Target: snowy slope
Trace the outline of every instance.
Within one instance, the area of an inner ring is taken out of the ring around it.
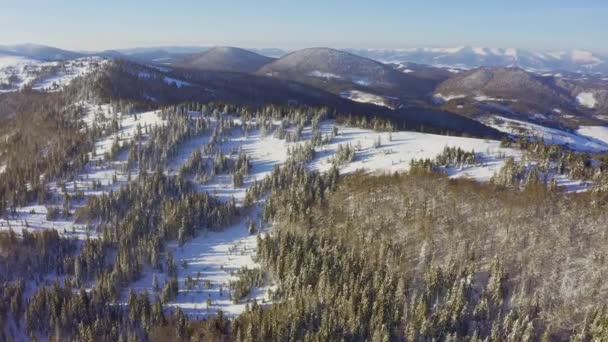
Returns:
[[[576,98],[579,105],[589,108],[593,108],[596,106],[597,102],[593,93],[587,92],[581,92]]]
[[[347,90],[349,91],[344,91],[340,93],[341,97],[349,99],[356,102],[364,103],[368,103],[376,105],[385,107],[392,108],[391,101],[395,101],[396,99],[378,95],[362,91],[356,90]]]
[[[111,134],[101,138],[95,142],[95,150],[91,154],[89,164],[71,181],[65,182],[65,186],[71,197],[78,191],[84,191],[84,200],[71,202],[71,210],[73,211],[85,204],[88,197],[102,194],[111,190],[116,190],[127,183],[127,174],[119,171],[126,160],[126,154],[119,155],[117,159],[110,161],[104,161],[104,154],[110,151],[115,140],[122,144],[130,141],[135,135],[138,125],[151,127],[163,123],[157,111],[138,114],[136,120],[134,115],[125,115],[117,112],[117,118],[120,122],[121,128],[117,134]],[[44,229],[55,229],[70,236],[81,239],[95,235],[93,231],[87,231],[86,226],[74,223],[72,218],[67,219],[63,218],[48,220],[46,216],[47,208],[43,205],[33,204],[21,208],[17,208],[15,216],[0,220],[0,229],[12,229],[18,233],[23,229],[33,230]],[[109,106],[94,106],[86,104],[78,104],[84,106],[87,114],[82,119],[87,125],[100,124],[110,121],[112,117]],[[50,182],[49,189],[53,192],[53,196],[61,203],[63,197],[56,182]],[[102,188],[95,190],[93,189],[93,182],[101,182]],[[137,171],[132,173],[132,179],[136,179]],[[115,174],[118,182],[114,183],[112,179]],[[148,136],[144,135],[144,143]]]
[[[260,206],[248,213],[237,223],[221,232],[210,232],[200,235],[180,248],[176,243],[170,243],[167,249],[173,253],[177,265],[187,262],[187,268],[180,267],[178,279],[180,289],[177,300],[168,304],[169,307],[180,307],[186,314],[196,317],[203,317],[221,310],[229,317],[233,317],[243,312],[248,301],[248,299],[235,304],[230,297],[229,283],[238,279],[235,273],[243,268],[253,269],[261,267],[254,259],[257,249],[257,235],[249,235],[246,225],[249,217],[259,222],[258,214],[262,211]],[[165,280],[165,274],[151,270],[144,277],[130,286],[133,291],[154,293],[151,281],[155,275],[161,287]],[[256,299],[260,303],[269,302],[268,291],[274,288],[270,286],[254,290],[249,296],[250,300]],[[192,290],[187,290],[184,284],[188,276],[196,280],[196,284]]]
[[[482,161],[479,165],[450,170],[447,171],[451,177],[462,177],[475,179],[481,181],[488,181],[491,176],[502,167],[505,158],[510,156],[518,158],[521,154],[517,150],[501,148],[498,141],[446,136],[412,132],[379,133],[371,130],[339,126],[339,134],[329,145],[325,146],[321,152],[321,157],[312,163],[313,167],[321,171],[327,171],[331,166],[330,159],[339,145],[349,144],[358,149],[355,160],[341,169],[341,173],[349,173],[361,169],[376,173],[408,171],[410,160],[414,159],[433,158],[440,154],[445,147],[459,147],[467,151],[474,150]],[[329,132],[330,124],[324,126],[324,131]],[[381,143],[380,147],[374,147],[379,138]]]
[[[260,226],[261,201],[255,207],[245,210],[233,225],[221,232],[206,232],[181,246],[174,242],[168,243],[167,250],[172,252],[178,266],[185,262],[187,267],[179,269],[179,294],[174,302],[168,303],[168,307],[179,307],[192,317],[202,317],[221,310],[229,316],[237,315],[244,310],[247,300],[242,300],[235,304],[230,297],[228,288],[230,281],[237,280],[235,272],[244,267],[251,269],[259,266],[255,260],[257,236],[248,234],[246,226],[247,220],[252,219]],[[317,148],[316,158],[307,165],[310,169],[325,171],[331,167],[330,160],[339,146],[349,144],[357,149],[354,161],[341,167],[341,173],[346,174],[362,169],[375,173],[382,173],[408,170],[410,159],[435,158],[446,146],[459,147],[465,150],[475,150],[480,161],[478,165],[446,170],[450,177],[466,177],[485,182],[503,165],[505,158],[511,156],[519,160],[521,154],[517,150],[501,148],[498,141],[436,135],[412,132],[383,133],[337,125],[338,135],[328,144]],[[283,164],[288,158],[288,148],[303,141],[289,143],[256,130],[244,133],[240,119],[228,114],[222,114],[225,119],[233,119],[236,125],[222,136],[220,148],[226,154],[239,149],[251,158],[251,169],[243,187],[235,188],[230,175],[217,175],[207,184],[198,184],[198,191],[206,191],[224,200],[234,198],[241,209],[247,187],[262,179],[271,172],[274,166]],[[133,115],[115,114],[121,123],[120,133],[107,135],[97,141],[90,163],[74,181],[65,185],[70,192],[76,182],[78,189],[85,189],[85,197],[97,195],[119,187],[127,183],[127,176],[119,171],[125,160],[125,154],[119,154],[114,160],[106,162],[102,156],[110,150],[115,138],[121,143],[129,142],[135,134],[138,124],[142,126],[162,125],[163,121],[156,111]],[[31,229],[65,228],[71,236],[71,226],[76,226],[76,236],[82,238],[86,235],[86,230],[67,220],[59,221],[46,221],[44,207],[32,206],[19,209],[19,216],[8,221],[0,220],[1,229],[6,229],[8,224],[17,230],[24,227],[26,219]],[[209,134],[194,138],[181,146],[175,156],[168,161],[170,173],[176,173],[194,151],[203,147],[209,140]],[[87,114],[82,120],[89,125],[101,124],[111,119],[113,115],[109,106],[87,106]],[[152,279],[155,273],[162,288],[165,275],[155,270],[147,270],[143,278],[127,287],[153,294]],[[270,286],[253,291],[248,299],[267,303]],[[321,123],[321,133],[325,135],[332,131],[335,122],[328,120]],[[196,280],[196,285],[190,290],[186,289],[185,282],[188,276]],[[304,140],[311,139],[311,126],[305,128],[302,135]],[[102,189],[91,190],[91,183],[98,180],[102,182]],[[261,227],[261,234],[272,234],[272,227]],[[51,189],[59,194],[56,185],[52,184]],[[118,179],[116,184],[111,179],[115,173]],[[560,184],[568,185],[568,179],[563,179]],[[81,202],[72,204],[75,209]],[[133,172],[134,180],[138,172]]]
[[[507,118],[499,116],[494,116],[483,120],[485,124],[504,132],[519,136],[521,135],[545,140],[546,143],[563,145],[576,150],[591,152],[603,152],[608,151],[608,142],[602,140],[590,135],[588,129],[583,129],[583,133],[579,132],[573,133],[526,122]],[[602,131],[601,129],[593,129],[591,133],[596,133]]]
[[[455,67],[469,69],[484,66],[518,66],[525,69],[538,71],[563,70],[574,72],[597,72],[604,73],[608,72],[608,61],[605,57],[597,55],[590,51],[577,50],[563,51],[533,51],[524,49],[512,48],[477,47],[460,46],[447,48],[435,47],[417,47],[401,49],[347,49],[347,51],[369,58],[388,63],[401,62],[410,62],[441,67]]]
[[[6,92],[17,91],[28,85],[37,90],[50,91],[58,90],[68,84],[75,78],[89,73],[108,62],[108,60],[100,57],[85,57],[71,60],[54,62],[40,61],[21,57],[7,56],[0,56],[0,92]]]
[[[37,63],[37,61],[25,57],[8,55],[4,55],[0,54],[0,69],[4,69],[4,68],[20,66],[20,65],[33,64]]]
[[[235,305],[230,298],[228,288],[230,281],[235,280],[234,272],[243,267],[251,269],[259,266],[254,259],[256,251],[256,237],[247,234],[246,222],[250,218],[259,223],[262,202],[244,214],[238,222],[222,232],[208,232],[179,247],[176,243],[171,243],[168,248],[173,254],[179,266],[185,261],[188,267],[180,269],[179,276],[180,290],[177,300],[168,306],[178,306],[191,316],[202,317],[220,309],[229,316],[237,315],[245,309],[246,300]],[[338,126],[338,136],[329,144],[318,149],[317,157],[307,166],[325,172],[331,165],[329,161],[339,144],[361,145],[354,162],[343,167],[341,173],[349,173],[361,168],[373,172],[406,171],[409,167],[409,160],[413,158],[432,158],[441,152],[445,146],[460,146],[466,150],[476,149],[482,161],[479,165],[460,169],[447,170],[452,177],[469,177],[486,182],[501,166],[505,156],[519,156],[517,151],[499,148],[499,142],[410,132],[392,132],[392,142],[387,140],[388,133],[380,133],[369,130]],[[242,205],[247,186],[264,178],[274,167],[287,161],[287,147],[303,142],[287,143],[269,135],[264,137],[257,130],[244,136],[237,127],[225,137],[221,146],[223,152],[239,149],[252,158],[252,168],[243,188],[234,188],[229,175],[217,175],[211,183],[199,186],[201,191],[208,191],[222,199],[235,198],[238,205]],[[149,270],[144,277],[131,286],[134,290],[153,292],[152,279],[154,271]],[[197,146],[188,143],[171,166],[174,171]],[[250,298],[262,303],[268,301],[267,288],[254,290]],[[186,290],[184,284],[188,276],[200,280],[193,290]],[[332,120],[321,123],[321,133],[328,134],[335,124]],[[304,139],[310,139],[311,128],[307,127],[303,132]],[[379,136],[384,142],[380,148],[372,146]],[[165,274],[156,272],[157,279],[162,286]],[[202,146],[206,141],[202,138],[193,140]],[[271,227],[266,227],[262,234],[271,233]]]
[[[577,130],[577,134],[583,136],[590,138],[608,145],[608,127],[604,126],[582,126]]]

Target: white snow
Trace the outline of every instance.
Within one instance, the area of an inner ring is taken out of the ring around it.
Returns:
[[[415,71],[411,69],[410,70],[409,64],[402,61],[396,60],[387,60],[382,62],[386,63],[384,64],[389,64],[393,65],[394,68],[404,73],[411,73]]]
[[[178,88],[181,88],[185,86],[191,86],[191,83],[181,80],[169,77],[164,77],[164,81],[168,84],[170,85],[174,85]]]
[[[350,90],[346,91],[340,92],[340,96],[351,100],[357,102],[374,104],[379,106],[383,106],[391,108],[390,102],[391,98],[357,90]]]
[[[310,166],[321,171],[327,171],[331,166],[330,159],[340,144],[349,144],[354,148],[360,147],[355,156],[355,160],[342,168],[340,173],[349,173],[361,169],[376,173],[393,172],[401,172],[409,170],[409,164],[411,159],[434,158],[442,152],[445,147],[459,147],[467,151],[474,150],[481,161],[479,165],[447,170],[450,177],[462,177],[475,179],[479,181],[488,181],[491,176],[502,167],[505,157],[510,156],[519,158],[520,154],[518,150],[501,148],[498,141],[438,135],[414,132],[402,132],[384,133],[363,129],[339,126],[339,135],[328,145],[323,147],[320,152],[321,157],[313,162]],[[373,146],[379,137],[381,141],[381,146],[377,148]],[[324,125],[324,131],[329,131],[331,125]]]
[[[259,267],[254,258],[256,251],[256,236],[249,236],[245,225],[249,217],[259,225],[262,202],[243,214],[237,223],[221,232],[207,232],[180,247],[175,243],[169,244],[168,249],[172,251],[178,265],[186,260],[188,266],[179,270],[180,291],[177,300],[167,305],[171,307],[180,307],[191,317],[203,317],[220,309],[229,316],[237,315],[244,310],[247,300],[234,304],[229,295],[228,283],[236,278],[233,273],[243,267],[251,269]],[[486,182],[502,165],[505,156],[519,157],[519,151],[500,148],[499,142],[467,138],[443,136],[411,132],[394,132],[389,142],[389,133],[381,133],[370,130],[338,126],[338,134],[330,144],[317,148],[317,156],[307,167],[323,172],[331,167],[330,159],[340,143],[360,147],[353,162],[342,167],[341,173],[346,174],[362,168],[373,173],[405,171],[409,168],[409,161],[414,158],[433,158],[447,146],[459,146],[466,150],[476,150],[481,161],[478,165],[446,170],[451,177],[467,177]],[[288,143],[270,136],[261,136],[259,132],[250,132],[246,138],[238,127],[222,141],[221,148],[223,152],[239,148],[253,160],[250,175],[246,178],[245,187],[234,189],[229,175],[217,175],[211,183],[200,187],[200,191],[207,191],[223,199],[234,197],[238,206],[242,205],[246,189],[255,181],[261,181],[276,165],[280,165],[287,160],[287,148],[302,142]],[[152,291],[152,275],[154,271],[149,270],[145,277],[129,287],[137,291]],[[175,169],[197,147],[206,142],[202,138],[184,147],[176,159]],[[271,287],[253,290],[248,299],[264,303],[268,302],[267,292]],[[200,273],[199,285],[188,291],[183,284],[187,276],[197,279]],[[324,120],[321,124],[321,134],[329,134],[336,123]],[[304,139],[310,139],[312,128],[306,127],[303,132]],[[157,273],[157,278],[162,287],[165,274]],[[382,142],[381,147],[373,147],[379,136]],[[261,234],[271,233],[270,227],[266,227]]]
[[[353,83],[364,86],[368,86],[372,83],[367,79],[365,78],[356,78],[358,79],[353,79]]]
[[[67,85],[75,78],[89,73],[108,62],[108,60],[100,57],[86,57],[60,62],[52,62],[40,61],[24,58],[23,57],[0,57],[0,92],[6,92],[17,91],[21,89],[25,86],[31,84],[34,89],[44,91],[51,91],[58,90]]]
[[[247,187],[258,181],[262,181],[272,170],[275,165],[280,165],[287,160],[288,156],[287,152],[288,148],[297,143],[287,143],[283,140],[275,138],[271,135],[267,136],[262,136],[259,131],[249,132],[247,137],[241,134],[226,137],[224,142],[221,147],[223,153],[227,154],[234,148],[239,148],[251,158],[251,167],[249,176],[246,177],[244,187],[240,188],[234,188],[231,175],[216,175],[214,181],[199,187],[201,191],[206,191],[223,200],[227,200],[233,196],[239,203],[244,199]]]
[[[608,127],[602,126],[580,126],[577,132],[580,135],[591,138],[604,143],[608,145]]]
[[[551,52],[547,52],[546,54],[553,58],[560,60],[568,53],[565,51],[549,51]]]
[[[518,54],[517,50],[513,48],[508,48],[504,50],[504,55],[509,56],[515,58],[517,58]]]
[[[485,124],[504,132],[516,135],[521,135],[541,139],[548,143],[563,145],[579,151],[596,152],[603,152],[608,151],[608,144],[593,137],[586,136],[579,133],[573,133],[557,129],[499,116],[494,116],[483,120]]]
[[[438,93],[433,95],[433,101],[436,103],[440,103],[447,102],[451,100],[463,98],[466,98],[467,96],[463,94],[453,94],[443,95],[440,93]]]
[[[257,235],[249,235],[246,225],[248,219],[246,215],[239,222],[223,231],[204,233],[180,247],[175,243],[170,243],[168,248],[173,254],[179,269],[178,281],[180,290],[176,301],[169,303],[168,307],[180,307],[184,312],[192,317],[203,317],[221,310],[229,317],[233,317],[244,311],[247,303],[254,299],[261,304],[269,301],[268,292],[274,286],[254,289],[247,299],[242,300],[235,304],[230,297],[229,283],[238,279],[235,273],[242,268],[255,269],[261,266],[253,260],[257,249]],[[133,290],[138,292],[146,290],[152,293],[152,275],[155,271],[149,271],[145,277],[130,286]],[[191,290],[186,289],[185,282],[188,276],[198,280],[198,284]],[[165,279],[165,274],[156,272],[156,276],[161,287]],[[257,214],[261,211],[257,208],[251,212],[251,218],[260,223]],[[187,268],[180,267],[183,261],[187,262]],[[209,299],[210,306],[206,305]]]
[[[126,159],[126,154],[122,153],[116,160],[104,161],[104,154],[110,151],[113,143],[117,138],[120,145],[129,142],[135,136],[138,125],[151,127],[163,123],[157,111],[137,114],[137,121],[134,115],[125,115],[118,113],[117,117],[120,122],[121,128],[117,134],[112,134],[95,141],[95,151],[91,154],[89,163],[73,180],[65,183],[66,188],[71,196],[75,195],[76,190],[83,191],[85,199],[80,201],[72,200],[71,205],[71,211],[83,206],[89,196],[99,195],[105,192],[118,189],[127,182],[127,175],[119,171]],[[42,205],[32,204],[24,207],[18,208],[15,216],[9,216],[8,220],[0,219],[0,229],[6,229],[10,228],[19,233],[24,229],[34,230],[47,229],[56,229],[61,233],[65,232],[69,235],[82,239],[86,238],[87,233],[94,237],[94,232],[86,232],[85,225],[75,224],[72,217],[68,218],[59,218],[52,220],[46,219],[47,208]],[[111,119],[110,109],[108,105],[100,106],[94,106],[87,104],[83,104],[88,114],[83,118],[83,122],[90,126],[95,122],[98,124]],[[61,191],[55,182],[51,182],[48,187],[57,198],[62,198]],[[101,189],[93,190],[93,182],[101,182]],[[138,173],[133,171],[132,178],[136,179]],[[116,174],[117,182],[113,183],[112,177]],[[144,142],[147,137],[144,133]]]
[[[571,52],[571,57],[573,61],[594,64],[601,63],[601,60],[595,56],[594,56],[592,52],[588,51],[580,50],[575,50]]]
[[[180,247],[175,243],[169,243],[167,249],[172,251],[179,269],[180,291],[176,301],[166,304],[170,307],[179,307],[192,317],[203,317],[222,309],[228,316],[235,316],[244,310],[247,301],[243,300],[235,305],[229,296],[229,282],[237,279],[234,273],[243,267],[251,269],[259,267],[255,260],[257,236],[248,234],[246,226],[248,218],[252,219],[260,226],[261,201],[241,215],[235,224],[220,232],[205,232]],[[498,141],[446,136],[412,132],[377,132],[367,129],[354,128],[338,125],[338,135],[328,144],[317,148],[316,158],[308,164],[308,168],[325,171],[331,167],[331,159],[340,144],[349,144],[357,150],[354,161],[341,167],[341,174],[347,174],[362,169],[372,173],[382,173],[408,170],[410,159],[434,158],[447,146],[476,151],[479,164],[447,169],[449,177],[464,177],[487,182],[493,174],[501,168],[506,157],[521,158],[521,151],[501,148]],[[218,175],[208,184],[198,184],[198,191],[207,191],[223,200],[234,197],[238,206],[242,208],[246,189],[269,174],[275,165],[280,165],[287,160],[289,147],[303,142],[287,143],[270,135],[263,137],[259,131],[250,131],[246,136],[238,125],[222,138],[220,147],[223,153],[238,150],[246,153],[251,159],[251,169],[242,188],[234,188],[230,175]],[[138,125],[159,125],[164,124],[157,112],[148,112],[135,115],[117,114],[122,126],[117,136],[109,135],[97,141],[91,163],[76,178],[75,183],[89,196],[114,189],[126,183],[126,176],[118,172],[118,184],[111,184],[111,178],[124,162],[125,156],[121,154],[117,159],[106,163],[101,156],[110,149],[116,137],[122,143],[130,141],[135,134]],[[28,220],[28,225],[41,229],[56,228],[71,234],[73,223],[68,220],[47,221],[45,217],[46,209],[41,206],[29,206],[18,209],[19,217],[8,221],[12,226],[24,226],[24,220]],[[209,137],[205,135],[195,138],[181,146],[176,156],[169,161],[170,172],[175,173],[192,152],[208,142]],[[109,106],[89,106],[83,121],[89,125],[111,119],[112,115]],[[147,270],[143,278],[128,287],[135,290],[152,292],[152,276],[155,272],[161,287],[164,282],[164,274],[153,270]],[[263,303],[267,303],[269,287],[254,289],[249,297]],[[321,132],[325,135],[332,131],[335,122],[327,120],[321,123]],[[187,290],[184,285],[187,275],[199,280],[192,290]],[[92,180],[102,180],[103,188],[95,192],[88,187]],[[76,226],[75,235],[80,238],[87,235],[85,227]],[[303,132],[303,139],[310,139],[312,127],[306,127]],[[261,234],[272,234],[271,227],[261,227]],[[379,100],[372,97],[376,95],[364,93],[368,100]],[[186,269],[180,266],[183,260],[188,263]],[[73,182],[68,182],[66,188],[73,189]],[[59,191],[54,183],[50,190]],[[239,124],[241,119],[235,118],[235,122]],[[380,147],[375,146],[380,138]]]
[[[543,60],[548,60],[549,58],[549,56],[544,53],[540,52],[534,52],[533,50],[532,54],[538,58],[542,59]]]
[[[531,115],[531,118],[538,120],[546,120],[547,118],[547,116],[541,113],[535,113]]]
[[[334,78],[336,79],[340,79],[341,77],[341,76],[331,73],[327,72],[323,72],[316,70],[309,74],[309,76],[321,78],[330,79]]]
[[[503,99],[495,98],[484,95],[478,95],[474,97],[475,100],[479,102],[490,101],[503,101]]]
[[[446,48],[438,47],[428,47],[418,48],[404,49],[404,51],[414,52],[417,51],[429,52],[438,53],[453,54],[458,52],[465,48],[464,46],[460,46],[456,47],[450,47]]]
[[[5,55],[0,55],[0,69],[3,69],[9,67],[15,67],[21,65],[32,64],[37,63],[37,61],[27,58],[19,56]]]
[[[596,106],[597,102],[595,98],[593,93],[589,92],[582,92],[577,96],[577,100],[580,105],[589,108],[593,108]]]
[[[487,55],[485,48],[479,47],[474,47],[473,50],[475,54],[484,56]]]

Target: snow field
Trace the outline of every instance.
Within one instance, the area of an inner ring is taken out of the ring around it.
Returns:
[[[11,92],[20,90],[26,85],[31,84],[33,89],[45,91],[55,91],[67,85],[75,78],[89,73],[108,62],[108,60],[100,57],[86,57],[60,62],[52,62],[40,61],[19,57],[5,56],[0,58],[0,92]]]
[[[592,126],[583,127],[578,131],[573,133],[526,122],[507,118],[499,116],[494,116],[484,120],[485,124],[503,132],[515,135],[521,135],[543,139],[546,143],[563,145],[576,150],[591,152],[603,152],[608,151],[608,141],[604,140],[608,135],[603,127],[588,128]],[[601,139],[594,135],[601,135]]]
[[[312,167],[322,172],[331,169],[331,158],[340,144],[349,144],[357,150],[354,161],[346,165],[341,169],[341,173],[351,173],[360,169],[375,173],[390,173],[408,171],[410,160],[415,159],[434,158],[442,152],[445,147],[459,147],[466,151],[474,150],[481,161],[478,165],[446,170],[451,177],[463,177],[470,178],[480,181],[488,181],[493,174],[501,168],[506,157],[520,158],[521,154],[518,150],[501,148],[498,141],[446,136],[404,131],[403,132],[381,133],[366,129],[338,126],[338,136],[334,138],[331,144],[324,146],[320,149],[320,157],[311,163]],[[329,133],[334,123],[328,122],[322,126],[323,135]],[[380,147],[374,146],[380,138]]]

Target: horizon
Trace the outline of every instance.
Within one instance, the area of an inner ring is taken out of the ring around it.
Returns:
[[[42,0],[24,0],[0,4],[0,41],[10,45],[28,42],[75,51],[121,50],[139,48],[235,46],[245,48],[276,48],[290,50],[312,47],[391,49],[421,47],[453,47],[462,46],[500,48],[516,48],[534,51],[585,50],[607,55],[608,48],[602,45],[603,32],[608,31],[608,25],[604,19],[608,14],[608,4],[598,1],[583,1],[575,5],[563,0],[555,1],[541,0],[533,3],[517,0],[505,4],[497,1],[485,2],[470,0],[447,5],[436,0],[426,2],[385,0],[374,4],[358,1],[347,2],[337,1],[329,3],[314,0],[305,4],[286,6],[277,0],[267,0],[251,4],[240,0],[233,5],[212,3],[208,4],[187,0],[174,5],[155,0],[147,2],[144,10],[138,3],[124,3],[112,0],[99,4],[86,4],[69,0],[58,6]]]
[[[21,42],[8,44],[0,42],[0,47],[35,46],[61,49],[62,50],[87,54],[92,54],[110,51],[116,51],[125,54],[133,53],[134,50],[160,50],[168,52],[172,49],[187,49],[192,50],[196,49],[207,50],[218,47],[224,47],[237,48],[254,52],[253,50],[268,50],[275,49],[288,53],[306,49],[317,48],[328,48],[338,50],[372,50],[379,51],[383,50],[392,51],[404,51],[418,49],[464,49],[469,48],[473,49],[477,48],[490,49],[499,49],[503,50],[512,49],[543,53],[568,52],[580,51],[583,52],[590,52],[597,56],[608,57],[608,52],[602,52],[598,50],[590,49],[567,48],[557,49],[543,49],[525,48],[514,46],[487,46],[461,45],[457,46],[443,45],[405,45],[401,47],[363,47],[341,46],[325,46],[317,45],[293,47],[269,46],[253,46],[229,44],[175,45],[164,45],[134,46],[115,48],[90,50],[92,49],[72,49],[61,46],[45,44],[41,44],[33,42]],[[189,51],[183,53],[191,53]]]

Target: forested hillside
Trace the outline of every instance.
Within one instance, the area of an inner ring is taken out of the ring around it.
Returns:
[[[503,135],[478,123],[444,113],[410,110],[364,112],[368,108],[304,86],[260,76],[238,76],[177,69],[168,71],[129,62],[112,62],[52,92],[26,88],[0,96],[0,339],[66,341],[196,341],[200,340],[275,341],[427,341],[438,340],[493,341],[560,340],[600,341],[608,338],[606,264],[608,157],[600,152],[586,153],[536,139]],[[268,91],[291,85],[271,95],[235,82],[260,82]],[[223,93],[208,98],[208,89]]]

